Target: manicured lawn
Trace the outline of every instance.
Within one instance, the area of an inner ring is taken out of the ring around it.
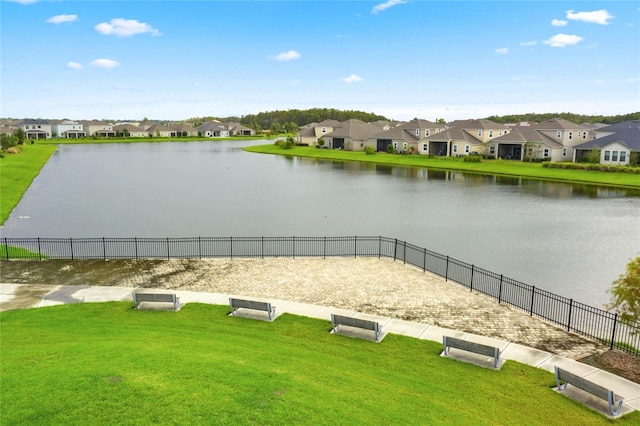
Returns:
[[[592,171],[553,169],[543,168],[541,163],[536,163],[502,160],[483,160],[479,163],[464,162],[462,158],[430,158],[426,156],[414,155],[396,155],[384,153],[377,153],[373,155],[367,155],[363,152],[323,149],[312,147],[296,147],[286,150],[274,145],[261,145],[247,147],[243,149],[249,152],[318,158],[346,161],[355,161],[409,167],[418,167],[504,176],[513,176],[547,180],[593,184],[640,189],[640,175],[635,174]]]
[[[90,303],[4,312],[0,314],[1,338],[1,424],[6,425],[43,424],[333,424],[404,424],[545,425],[566,422],[583,425],[608,424],[605,417],[553,391],[553,374],[508,360],[499,372],[440,357],[441,344],[389,334],[381,344],[329,334],[330,322],[284,314],[272,323],[227,316],[228,307],[189,303],[180,312],[136,311],[129,302],[94,303]],[[621,424],[639,424],[639,412],[621,418]]]
[[[51,145],[25,145],[19,154],[5,154],[4,158],[0,158],[0,225],[9,217],[10,213],[20,200],[30,185],[33,180],[39,173],[41,169],[56,149],[56,147]]]

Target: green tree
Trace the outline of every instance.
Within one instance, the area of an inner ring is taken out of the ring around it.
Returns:
[[[17,143],[17,139],[14,135],[6,134],[2,133],[0,136],[1,147],[3,151],[5,151],[10,148],[16,145]]]
[[[608,307],[620,315],[621,319],[627,322],[634,323],[640,321],[640,256],[635,259],[630,261],[627,265],[627,270],[626,274],[622,275],[614,282],[612,287],[609,291],[612,295],[612,299],[611,303]]]
[[[24,143],[26,139],[26,135],[25,131],[21,128],[17,128],[14,132],[13,135],[16,139],[17,140],[17,144],[24,144]]]

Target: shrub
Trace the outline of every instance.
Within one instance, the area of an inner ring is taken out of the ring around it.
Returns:
[[[370,145],[368,145],[364,147],[364,152],[368,155],[373,155],[376,153],[376,149],[372,146]]]
[[[476,163],[480,163],[482,159],[482,157],[477,155],[467,155],[463,157],[463,161],[465,162]]]
[[[386,148],[386,152],[390,154],[394,154],[395,152],[395,148],[394,150],[393,144],[388,144]]]

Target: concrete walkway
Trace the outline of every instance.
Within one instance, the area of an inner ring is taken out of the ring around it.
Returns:
[[[386,317],[367,314],[347,309],[341,309],[305,303],[282,300],[260,298],[256,300],[269,301],[277,307],[277,316],[286,313],[331,321],[331,313],[376,321],[380,324],[384,333],[398,334],[415,338],[442,342],[443,335],[459,338],[500,348],[502,358],[530,365],[553,373],[555,366],[559,366],[603,387],[614,390],[616,394],[625,398],[621,415],[640,409],[640,385],[610,373],[565,357],[511,342],[448,329],[436,326]],[[150,291],[146,288],[101,286],[81,286],[0,284],[0,310],[50,306],[74,303],[116,301],[132,301],[132,293],[137,290]],[[188,291],[152,290],[177,294],[182,305],[194,302],[221,305],[228,305],[228,297],[244,297],[240,295]],[[567,394],[579,400],[594,409],[608,416],[608,406],[606,401],[568,387]]]

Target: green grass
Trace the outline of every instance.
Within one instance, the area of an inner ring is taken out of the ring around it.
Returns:
[[[0,260],[19,259],[47,259],[48,256],[31,251],[24,248],[4,244],[0,241]]]
[[[329,334],[330,322],[284,314],[272,323],[227,316],[228,307],[189,303],[179,312],[133,310],[130,302],[76,304],[0,313],[2,362],[0,366],[1,388],[1,425],[48,424],[328,424],[372,424],[549,425],[570,419],[572,424],[588,425],[607,424],[607,418],[553,391],[554,378],[551,373],[508,360],[500,372],[440,357],[441,344],[390,334],[381,344]],[[618,423],[635,424],[640,421],[640,412],[623,417]]]
[[[39,173],[41,169],[56,149],[56,146],[39,145],[35,144],[33,145],[25,145],[19,154],[5,154],[4,158],[0,158],[0,224],[4,223],[13,209],[19,202],[33,180]]]
[[[358,151],[331,150],[297,146],[287,150],[282,149],[274,145],[260,145],[243,148],[245,151],[259,153],[327,159],[345,161],[352,161],[408,167],[418,167],[502,176],[512,176],[555,181],[593,184],[626,188],[640,189],[640,178],[637,174],[619,173],[592,171],[543,168],[541,163],[536,163],[502,160],[483,160],[479,163],[466,162],[461,158],[439,157],[434,158],[418,155],[396,155],[384,153],[378,153],[371,155]]]

